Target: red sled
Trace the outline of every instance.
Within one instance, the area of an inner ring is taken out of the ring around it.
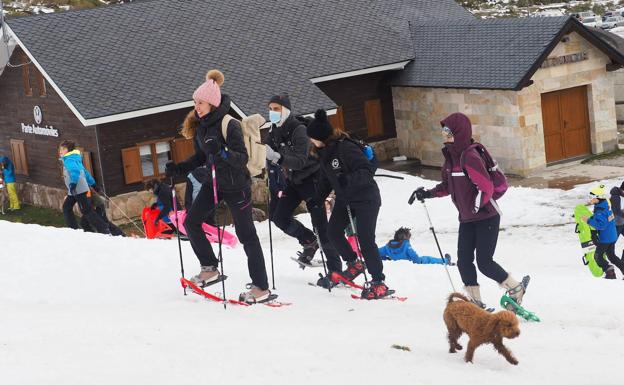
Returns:
[[[184,224],[186,217],[186,210],[179,210],[177,220],[174,212],[170,213],[169,218],[175,226],[176,222],[181,234],[187,235]],[[203,229],[209,242],[214,243],[218,243],[218,233],[217,228],[206,223],[202,224],[202,229]],[[220,228],[222,240],[221,240],[223,245],[233,248],[238,244],[238,240],[236,236]]]
[[[157,238],[162,239],[169,239],[175,237],[176,235],[172,228],[168,225],[162,220],[160,220],[156,223],[154,223],[156,219],[160,214],[160,209],[156,208],[152,209],[151,207],[145,207],[142,212],[141,217],[147,239],[153,239]]]

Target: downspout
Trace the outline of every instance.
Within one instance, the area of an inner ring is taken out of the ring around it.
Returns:
[[[102,189],[105,195],[108,195],[106,190],[105,179],[104,170],[102,166],[101,155],[102,152],[99,141],[98,126],[96,125],[94,126],[95,134],[96,144],[98,152],[98,164],[100,169],[101,175],[101,181]]]

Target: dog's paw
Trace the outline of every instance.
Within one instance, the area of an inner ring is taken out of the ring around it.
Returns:
[[[513,365],[518,365],[519,361],[517,359],[513,358],[509,360],[508,359],[509,363],[511,363]]]
[[[456,353],[456,349],[452,347],[449,349],[449,353]]]
[[[456,344],[455,346],[455,350],[456,349],[461,351],[463,349],[462,345],[458,344]]]

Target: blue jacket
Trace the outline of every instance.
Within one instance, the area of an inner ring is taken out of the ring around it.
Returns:
[[[599,243],[608,244],[616,242],[618,235],[616,228],[616,223],[615,218],[607,200],[602,200],[594,206],[594,215],[588,219],[587,223],[598,231],[599,235]]]
[[[14,166],[10,159],[8,157],[4,156],[0,158],[0,163],[2,163],[4,167],[3,170],[4,179],[6,183],[15,183],[15,179]]]
[[[443,264],[447,263],[443,259],[426,256],[419,256],[413,249],[408,240],[398,241],[392,240],[378,250],[382,259],[393,260],[408,260],[416,264]]]
[[[61,158],[64,166],[64,177],[67,188],[73,183],[77,185],[76,190],[76,194],[86,193],[89,189],[89,186],[95,186],[95,181],[82,162],[82,156],[78,150],[75,150],[68,153]]]

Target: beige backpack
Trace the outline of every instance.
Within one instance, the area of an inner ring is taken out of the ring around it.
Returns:
[[[248,160],[247,167],[252,177],[257,176],[261,174],[266,165],[266,149],[264,144],[261,143],[260,127],[267,121],[259,114],[255,114],[240,120],[244,142],[248,155]],[[230,121],[235,118],[226,114],[222,120],[222,134],[227,143],[227,128]]]

